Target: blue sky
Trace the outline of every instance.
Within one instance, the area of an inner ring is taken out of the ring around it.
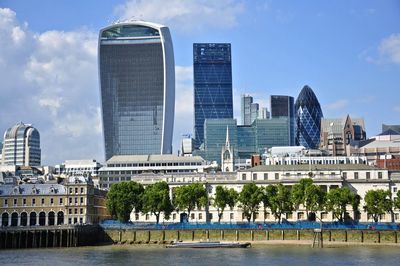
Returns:
[[[240,94],[249,93],[263,106],[267,106],[270,94],[284,94],[296,97],[305,83],[312,87],[320,102],[325,117],[332,118],[348,115],[365,118],[368,137],[380,132],[382,123],[400,124],[400,1],[245,1],[219,0],[183,1],[179,0],[113,1],[102,1],[0,0],[0,88],[1,94],[0,131],[4,132],[10,126],[20,121],[34,124],[41,133],[43,164],[56,164],[68,159],[94,158],[102,161],[104,156],[100,122],[98,77],[97,68],[97,34],[99,29],[118,19],[133,17],[164,24],[170,27],[174,45],[176,68],[176,108],[173,150],[177,150],[182,134],[192,133],[193,124],[192,42],[230,42],[232,46],[234,101],[235,115],[240,121]]]

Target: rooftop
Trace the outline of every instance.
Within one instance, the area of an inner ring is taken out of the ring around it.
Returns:
[[[111,157],[107,162],[107,164],[114,163],[130,163],[151,162],[201,162],[205,160],[203,158],[199,156],[185,157],[175,156],[177,155],[166,154],[168,155],[119,155]]]
[[[363,164],[345,164],[315,165],[304,164],[300,165],[263,165],[257,166],[249,169],[238,171],[241,172],[247,172],[251,171],[254,172],[277,171],[309,171],[311,168],[311,171],[319,171],[317,170],[326,171],[330,170],[335,171],[341,170],[345,171],[352,170],[375,170],[380,169],[375,167]]]

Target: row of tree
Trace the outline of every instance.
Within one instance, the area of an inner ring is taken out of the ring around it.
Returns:
[[[328,193],[322,190],[320,186],[313,184],[312,179],[305,178],[290,188],[281,184],[264,186],[258,186],[254,183],[245,184],[239,193],[233,189],[217,185],[213,199],[208,197],[207,189],[200,183],[195,183],[173,188],[172,198],[171,200],[169,185],[163,181],[155,183],[144,188],[141,184],[132,181],[119,183],[112,186],[107,196],[107,206],[111,214],[119,220],[124,222],[128,221],[132,211],[153,214],[156,218],[156,222],[159,223],[160,214],[164,212],[164,217],[168,220],[172,211],[185,212],[189,219],[191,211],[213,205],[217,211],[219,222],[226,208],[233,208],[237,206],[241,209],[248,222],[255,221],[257,214],[262,204],[265,219],[268,208],[277,221],[281,222],[282,216],[302,207],[305,211],[307,218],[312,213],[319,211],[331,212],[336,219],[342,222],[347,218],[347,210],[350,205],[354,214],[358,213],[361,197],[346,187],[330,189]],[[364,199],[365,204],[362,208],[377,222],[383,213],[393,213],[393,208],[400,208],[400,190],[397,194],[397,198],[392,201],[390,190],[368,190]]]

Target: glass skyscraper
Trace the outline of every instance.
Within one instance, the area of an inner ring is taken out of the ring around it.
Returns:
[[[259,104],[257,103],[253,103],[253,97],[249,95],[242,95],[241,98],[241,117],[242,125],[251,125],[256,118],[258,118],[259,114]]]
[[[294,147],[295,143],[295,127],[296,121],[294,103],[294,98],[290,96],[278,95],[271,95],[270,99],[271,105],[271,117],[273,118],[277,118],[286,117],[289,124],[289,145]]]
[[[204,141],[204,123],[205,119],[227,118],[233,118],[232,82],[231,55],[231,45],[228,43],[193,43],[193,50],[194,86],[194,127],[195,147],[198,148]]]
[[[4,138],[4,142],[2,156],[2,160],[4,165],[31,166],[40,166],[41,164],[40,134],[36,128],[29,124],[25,124],[21,122],[10,128],[5,131]]]
[[[114,24],[101,30],[99,36],[99,69],[105,149],[106,160],[115,155],[167,154],[172,152],[172,142],[174,115],[175,87],[175,76],[173,47],[169,29],[164,26],[158,24],[140,21],[129,21]]]
[[[317,98],[314,93],[310,87],[306,85],[301,91],[297,99],[295,104],[296,116],[296,144],[301,145],[309,149],[318,149],[320,142],[320,133],[321,119],[323,115],[320,105]]]

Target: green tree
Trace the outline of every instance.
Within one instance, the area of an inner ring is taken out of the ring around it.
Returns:
[[[345,220],[347,208],[347,205],[351,205],[354,212],[357,212],[360,202],[360,197],[356,193],[352,192],[349,188],[345,187],[338,188],[332,189],[327,193],[326,200],[326,210],[332,212],[335,218],[337,218],[341,223]]]
[[[176,187],[173,191],[173,203],[176,208],[180,211],[186,211],[189,219],[191,211],[193,211],[197,207],[198,209],[207,205],[208,203],[208,197],[207,192],[202,183],[195,183],[187,185]]]
[[[214,200],[214,206],[217,210],[218,216],[218,221],[219,223],[221,219],[225,208],[228,206],[232,208],[235,206],[238,196],[238,194],[233,188],[229,189],[225,187],[221,186],[217,186],[216,188],[216,192]]]
[[[159,219],[161,212],[164,212],[164,216],[168,219],[170,215],[173,210],[173,208],[169,194],[169,185],[164,181],[160,181],[162,182],[157,182],[146,187],[143,194],[142,198],[143,208],[142,212],[147,213],[151,213],[155,215],[157,224],[159,223]]]
[[[387,190],[380,189],[376,190],[370,190],[366,192],[364,200],[365,202],[364,209],[367,213],[371,215],[374,221],[377,222],[380,218],[381,215],[385,213],[391,213],[393,210],[393,203],[391,199],[391,194],[390,190]]]
[[[293,204],[291,200],[291,196],[289,188],[281,184],[277,184],[279,185],[270,185],[266,188],[266,192],[269,198],[269,205],[272,213],[278,221],[279,223],[281,222],[282,214],[289,213],[293,211]]]
[[[129,221],[130,214],[134,208],[135,212],[142,211],[142,203],[141,199],[144,189],[142,185],[133,181],[124,182],[113,184],[107,194],[107,201],[106,205],[112,216],[117,218],[120,222],[125,222]]]
[[[396,196],[396,197],[393,202],[395,208],[400,209],[400,190],[398,190]]]
[[[245,216],[249,223],[255,220],[255,215],[258,210],[263,196],[262,189],[260,188],[253,182],[254,183],[249,183],[244,185],[240,193],[239,192],[239,197],[238,199],[241,203],[240,207],[241,207]]]
[[[322,210],[325,202],[325,192],[319,187],[321,186],[314,185],[312,179],[308,178],[302,178],[298,184],[294,185],[291,191],[291,198],[295,208],[298,209],[301,204],[304,207],[306,212],[307,218],[309,218],[309,212],[315,212],[319,210]]]

